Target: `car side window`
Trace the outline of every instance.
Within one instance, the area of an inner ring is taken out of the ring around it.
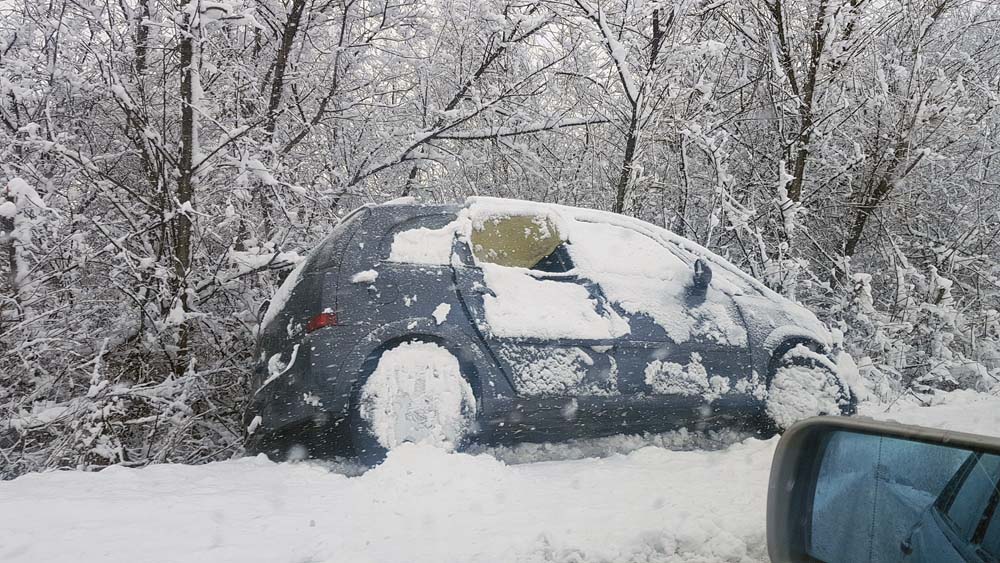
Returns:
[[[545,215],[499,215],[484,219],[481,223],[474,225],[470,238],[472,252],[478,261],[508,267],[517,267],[553,273],[564,273],[573,269],[573,263],[561,234],[552,220]]]
[[[676,279],[680,276],[688,277],[692,268],[665,245],[647,234],[624,226],[605,223],[576,220],[572,224],[571,244],[569,251],[578,267],[584,271],[626,276],[633,279],[666,280]]]
[[[996,490],[998,481],[1000,477],[1000,456],[984,455],[977,460],[956,492],[946,512],[949,521],[957,535],[963,539],[970,542],[976,540],[977,530],[981,530],[981,524]]]
[[[567,248],[567,243],[562,243],[553,252],[534,265],[533,270],[550,273],[562,273],[569,272],[575,268]]]

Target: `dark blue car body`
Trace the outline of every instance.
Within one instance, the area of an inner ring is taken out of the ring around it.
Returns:
[[[478,423],[473,440],[483,443],[507,443],[515,441],[555,441],[575,437],[660,431],[719,423],[760,425],[762,399],[746,381],[760,379],[763,386],[780,354],[803,342],[821,354],[829,354],[829,336],[812,315],[762,286],[725,261],[693,243],[669,233],[669,251],[692,265],[699,257],[715,271],[713,285],[728,279],[745,289],[737,295],[726,294],[722,308],[746,330],[746,341],[734,346],[703,338],[676,342],[646,314],[629,314],[603,296],[600,285],[580,277],[554,273],[554,278],[586,288],[590,296],[628,321],[629,334],[615,338],[587,339],[505,338],[493,336],[484,318],[483,299],[491,292],[483,285],[483,275],[466,244],[456,238],[450,264],[409,263],[388,260],[396,233],[416,229],[440,229],[452,222],[465,206],[404,203],[365,206],[349,214],[307,258],[281,301],[273,306],[260,334],[253,395],[246,410],[247,450],[282,458],[293,445],[302,445],[313,458],[352,453],[348,422],[361,383],[374,368],[382,352],[403,341],[420,340],[438,343],[458,358],[477,398]],[[612,374],[617,393],[529,394],[518,388],[519,369],[563,351],[584,349],[590,358],[584,379],[597,387]],[[687,358],[697,353],[708,372],[728,377],[731,391],[708,402],[703,397],[656,394],[644,376],[652,359]],[[324,312],[330,322],[310,333],[306,326]],[[448,322],[439,322],[434,313],[444,304],[449,307]]]

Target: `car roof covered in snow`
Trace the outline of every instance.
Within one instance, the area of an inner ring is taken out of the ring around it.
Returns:
[[[467,209],[490,210],[499,213],[525,214],[532,213],[552,213],[576,220],[613,225],[637,231],[654,239],[682,260],[690,264],[698,257],[711,264],[717,273],[726,279],[754,292],[775,300],[785,299],[756,279],[713,252],[695,242],[674,233],[666,229],[636,218],[607,211],[556,204],[501,198],[474,196],[466,199],[465,203],[429,203],[421,202],[412,197],[404,197],[379,204],[368,204],[362,207],[371,211],[373,215],[389,225],[394,225],[411,218],[428,215],[446,215],[455,216]]]

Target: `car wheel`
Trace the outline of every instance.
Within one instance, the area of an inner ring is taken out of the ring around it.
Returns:
[[[821,415],[850,415],[855,411],[855,402],[852,394],[837,374],[834,366],[826,357],[800,344],[782,355],[778,361],[768,386],[765,407],[766,418],[773,431],[782,432],[798,420]]]
[[[445,348],[432,342],[412,341],[402,343],[384,352],[360,389],[352,409],[351,433],[353,446],[360,460],[370,465],[378,464],[388,452],[407,442],[431,445],[448,452],[463,446],[474,429],[476,418],[476,400],[471,386],[462,373],[458,359]]]

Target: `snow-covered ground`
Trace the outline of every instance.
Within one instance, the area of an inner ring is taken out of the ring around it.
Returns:
[[[295,562],[438,561],[766,561],[765,511],[768,474],[776,440],[747,439],[718,449],[690,449],[718,444],[718,436],[687,437],[676,433],[645,438],[621,437],[559,445],[492,449],[472,454],[447,454],[429,447],[403,446],[378,467],[363,474],[349,464],[276,464],[259,457],[199,466],[158,465],[139,470],[112,468],[99,473],[65,472],[29,475],[0,485],[0,561],[46,562],[51,561],[186,561]],[[918,407],[915,399],[902,398],[885,413],[885,407],[863,406],[862,414],[904,422],[1000,436],[1000,397],[957,391],[931,407]]]

